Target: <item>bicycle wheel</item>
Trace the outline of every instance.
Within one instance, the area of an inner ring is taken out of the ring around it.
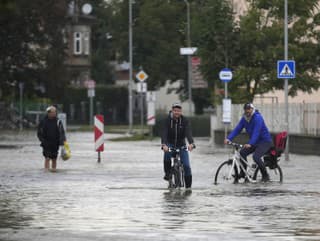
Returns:
[[[180,177],[180,181],[181,179],[180,186],[180,187],[184,187],[185,185],[185,178],[184,178],[185,176],[184,171],[184,167],[182,165],[179,167]]]
[[[271,183],[272,182],[277,182],[282,183],[283,179],[283,174],[282,170],[278,164],[273,168],[271,170],[271,168],[267,166],[266,169],[266,170],[269,175]],[[252,178],[258,182],[261,182],[262,178],[262,175],[260,170],[259,167],[257,167]]]
[[[183,171],[181,166],[177,166],[173,171],[173,179],[174,187],[176,188],[183,187],[184,185],[184,178]]]
[[[238,181],[238,171],[236,166],[235,166],[232,168],[233,159],[229,159],[221,164],[218,168],[215,175],[214,184],[233,183],[231,184],[239,182]]]
[[[171,171],[170,175],[168,188],[175,188],[174,177],[174,175]]]

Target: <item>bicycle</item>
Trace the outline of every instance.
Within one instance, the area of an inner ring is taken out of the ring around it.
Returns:
[[[230,183],[238,183],[242,180],[244,182],[249,182],[253,183],[257,182],[261,182],[262,176],[260,169],[256,163],[250,162],[241,157],[240,151],[243,145],[232,142],[227,143],[233,146],[234,150],[233,157],[226,161],[220,164],[215,174],[214,181],[215,184],[220,184],[225,182]],[[264,161],[267,171],[270,177],[270,181],[282,183],[283,179],[283,174],[282,170],[278,164],[282,151],[279,151],[276,153],[271,152],[276,149],[271,149],[267,154],[262,157]],[[244,174],[244,178],[239,177],[242,170]],[[246,169],[243,164],[243,162],[247,167]]]
[[[180,149],[178,148],[169,148],[169,152],[171,152],[172,153],[171,158],[171,167],[169,175],[169,184],[168,188],[179,188],[184,187],[185,182],[184,177],[184,168],[180,158]],[[187,147],[182,147],[185,148]]]

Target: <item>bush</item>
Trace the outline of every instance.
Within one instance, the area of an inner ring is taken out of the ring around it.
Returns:
[[[95,90],[95,96],[93,99],[93,114],[102,114],[105,119],[105,123],[110,124],[123,124],[127,122],[127,117],[128,93],[127,88],[123,87],[105,86],[98,86]],[[75,123],[88,123],[89,115],[90,101],[88,97],[88,90],[85,88],[74,88],[70,87],[66,92],[67,94],[64,99],[63,104],[63,111],[67,113],[68,117],[68,122]]]

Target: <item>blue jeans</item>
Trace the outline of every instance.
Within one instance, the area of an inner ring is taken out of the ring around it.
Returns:
[[[189,156],[188,152],[184,146],[179,148],[180,150],[180,158],[184,168],[185,174],[185,176],[191,176],[192,174],[190,165]],[[165,152],[164,155],[164,170],[167,175],[170,171],[171,167],[171,159],[172,153],[170,152]],[[168,147],[172,147],[174,146],[169,144]]]

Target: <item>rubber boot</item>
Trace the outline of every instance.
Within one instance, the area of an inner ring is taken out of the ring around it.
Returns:
[[[266,182],[270,181],[270,178],[268,174],[264,165],[262,166],[264,167],[260,167],[260,169],[262,176],[262,182]]]
[[[185,180],[186,188],[191,188],[192,184],[192,176],[185,176]]]
[[[169,179],[169,175],[171,168],[171,160],[165,160],[164,163],[164,171],[165,173],[164,180],[168,181]]]

